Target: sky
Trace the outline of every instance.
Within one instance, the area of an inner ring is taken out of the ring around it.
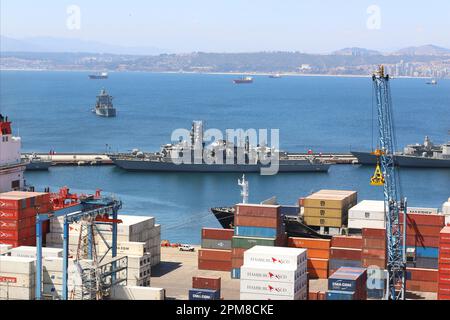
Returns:
[[[0,0],[0,35],[16,38],[21,38],[41,36],[99,41],[109,44],[140,47],[155,47],[174,52],[190,52],[194,51],[215,52],[294,51],[313,53],[326,53],[345,47],[361,47],[383,51],[391,51],[410,46],[429,44],[450,48],[450,0],[369,0],[141,0]],[[77,14],[69,10],[71,5],[75,6]]]

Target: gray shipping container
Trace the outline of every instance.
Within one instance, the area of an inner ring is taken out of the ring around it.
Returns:
[[[359,260],[354,260],[334,259],[330,259],[329,262],[329,269],[332,270],[336,270],[340,268],[341,267],[362,267],[362,262]]]
[[[225,240],[207,239],[202,239],[202,242],[201,247],[205,249],[227,250],[231,250],[232,246],[231,244],[231,240]]]

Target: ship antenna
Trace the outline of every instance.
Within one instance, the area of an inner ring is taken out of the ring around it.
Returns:
[[[243,199],[242,202],[243,204],[247,204],[248,203],[249,191],[249,185],[247,180],[245,180],[245,173],[244,175],[243,173],[242,180],[238,179],[238,185],[241,186],[242,190],[241,191],[241,195]]]

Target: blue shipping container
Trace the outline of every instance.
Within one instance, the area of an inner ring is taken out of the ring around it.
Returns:
[[[282,216],[287,215],[298,215],[300,211],[300,208],[297,206],[281,206],[280,209],[280,213]]]
[[[355,292],[351,291],[335,291],[331,290],[326,292],[326,300],[354,300]]]
[[[416,250],[416,257],[433,258],[438,258],[439,256],[439,248],[433,247],[423,247],[417,246],[419,247],[406,247],[409,248],[415,248]]]
[[[233,268],[231,272],[231,278],[234,279],[240,279],[240,268]]]
[[[242,226],[235,226],[235,233],[233,233],[237,236],[257,237],[268,238],[275,238],[277,235],[277,229],[275,228],[258,227]]]
[[[337,290],[340,291],[354,291],[358,290],[358,284],[362,284],[361,282],[363,278],[361,277],[366,273],[366,269],[348,267],[344,267],[339,269],[329,277],[328,282],[328,289],[331,291]]]
[[[416,262],[415,267],[417,268],[434,269],[438,269],[439,267],[438,258],[432,258],[420,257],[416,257]]]
[[[220,300],[220,290],[197,289],[190,289],[189,292],[189,300]]]

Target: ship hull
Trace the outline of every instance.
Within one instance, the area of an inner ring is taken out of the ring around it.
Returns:
[[[96,115],[103,117],[115,117],[116,115],[116,110],[112,108],[105,108],[103,109],[96,109],[95,111]]]
[[[253,80],[234,80],[232,81],[236,84],[248,84],[253,83]]]
[[[43,171],[48,170],[52,163],[51,161],[32,161],[27,163],[26,168],[27,171]]]
[[[89,75],[89,79],[98,80],[104,79],[108,79],[108,76],[101,76],[93,75]]]
[[[263,167],[262,165],[242,164],[176,164],[171,162],[167,162],[144,160],[137,160],[119,159],[112,157],[109,158],[119,167],[126,170],[131,171],[180,172],[191,172],[214,173],[228,172],[241,173],[245,173],[260,172]],[[278,172],[327,172],[330,165],[326,164],[312,164],[307,162],[299,164],[282,164],[280,163]]]
[[[402,167],[430,168],[450,168],[450,159],[443,159],[429,158],[413,156],[399,155],[394,155],[394,162],[397,166]],[[376,165],[377,161],[377,157],[369,152],[354,152],[350,152],[358,159],[358,163],[364,165]]]

